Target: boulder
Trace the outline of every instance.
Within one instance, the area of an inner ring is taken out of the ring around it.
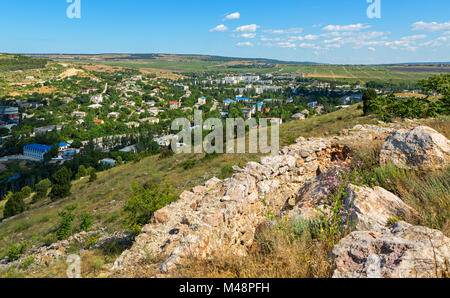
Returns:
[[[356,230],[366,230],[381,229],[386,226],[390,218],[395,218],[397,217],[406,218],[415,213],[413,209],[407,205],[399,198],[390,192],[380,187],[370,188],[366,186],[361,186],[349,185],[348,191],[348,195],[345,200],[345,209],[348,210],[353,209],[352,221],[356,224]]]
[[[386,226],[390,218],[400,217],[405,218],[415,213],[413,209],[407,205],[398,197],[386,190],[380,187],[370,188],[366,186],[358,186],[350,184],[347,189],[347,195],[344,201],[344,208],[351,216],[352,221],[355,226],[356,230],[382,229]],[[294,220],[301,219],[306,220],[310,220],[322,213],[318,209],[322,210],[326,212],[325,203],[325,199],[330,192],[331,185],[328,177],[336,175],[336,168],[323,173],[316,178],[307,182],[300,190],[296,198],[293,209],[291,201],[287,201],[283,211],[288,211],[288,216]]]
[[[431,278],[443,277],[448,276],[450,260],[450,239],[444,236],[442,232],[424,227],[414,226],[404,222],[399,222],[388,229],[373,231],[359,231],[351,233],[332,249],[331,255],[335,262],[334,278]]]
[[[382,166],[391,163],[400,168],[411,169],[421,171],[434,171],[446,168],[450,161],[450,142],[447,138],[431,128],[423,126],[419,126],[408,130],[404,129],[398,131],[386,139],[380,154],[380,159]]]

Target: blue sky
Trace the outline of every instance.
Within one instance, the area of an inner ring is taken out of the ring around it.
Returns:
[[[271,58],[294,61],[312,61],[326,63],[359,64],[372,64],[381,63],[450,61],[450,0],[381,0],[381,19],[367,17],[368,0],[229,0],[225,1],[207,0],[176,1],[136,0],[81,0],[81,19],[71,19],[67,18],[66,9],[71,4],[63,0],[36,0],[16,1],[0,0],[0,52],[29,53],[157,53],[202,54],[241,57]]]

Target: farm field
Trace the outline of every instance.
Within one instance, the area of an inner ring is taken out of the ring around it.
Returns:
[[[341,82],[366,82],[371,81],[395,83],[414,83],[418,81],[440,73],[450,72],[450,68],[447,64],[443,65],[338,65],[288,62],[266,59],[254,59],[219,57],[214,56],[151,54],[130,55],[125,54],[105,54],[101,55],[33,55],[39,57],[58,61],[94,65],[100,65],[129,68],[137,68],[148,72],[179,73],[211,72],[222,73],[255,73],[260,74],[267,73],[285,75],[291,74],[296,75],[305,75],[305,77],[321,80]]]

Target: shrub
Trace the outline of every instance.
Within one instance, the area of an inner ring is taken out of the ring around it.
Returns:
[[[45,179],[43,180],[42,180],[38,183],[35,186],[36,195],[33,198],[33,203],[37,201],[46,197],[49,189],[51,186],[51,182],[49,179]]]
[[[233,167],[230,165],[225,165],[221,170],[219,177],[221,179],[225,179],[231,177],[234,172]]]
[[[60,222],[56,232],[56,236],[58,240],[63,240],[71,236],[72,234],[72,229],[71,225],[75,218],[75,214],[74,216],[71,212],[77,208],[76,206],[68,206],[65,211],[59,212],[58,214],[60,217]]]
[[[128,200],[124,208],[124,211],[126,215],[125,222],[126,227],[135,235],[139,234],[143,226],[149,222],[155,211],[159,210],[177,199],[177,197],[171,193],[171,188],[167,185],[161,187],[156,184],[140,186],[134,185],[132,186],[133,190],[133,195]]]
[[[7,253],[8,260],[9,262],[13,262],[19,260],[24,253],[26,248],[28,247],[29,243],[25,242],[25,243],[18,245],[12,245],[9,249]]]
[[[83,212],[80,217],[81,221],[79,229],[81,231],[87,231],[92,227],[93,223],[93,219],[92,215],[91,215],[87,213]]]

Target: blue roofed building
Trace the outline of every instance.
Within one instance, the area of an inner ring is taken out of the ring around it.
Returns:
[[[38,159],[42,161],[44,161],[44,155],[51,150],[51,147],[46,145],[36,144],[31,144],[23,147],[23,154],[26,156]]]
[[[236,101],[231,99],[227,99],[223,101],[223,104],[228,105],[237,103],[236,102]]]
[[[236,97],[236,100],[239,101],[250,101],[250,98],[238,97]]]

